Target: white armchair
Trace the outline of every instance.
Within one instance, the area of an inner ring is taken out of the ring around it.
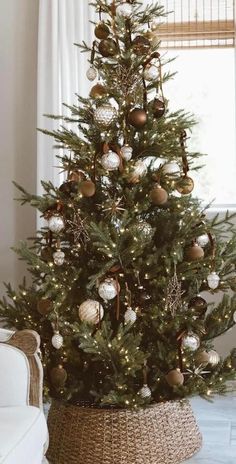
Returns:
[[[0,328],[0,464],[42,464],[46,450],[48,439],[48,434],[46,421],[42,409],[42,394],[43,372],[41,363],[38,354],[40,343],[40,337],[36,332],[28,330],[17,332],[11,332]]]

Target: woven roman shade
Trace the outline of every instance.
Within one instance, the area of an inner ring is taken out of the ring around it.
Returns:
[[[169,13],[156,30],[155,34],[162,42],[162,48],[178,48],[233,47],[235,46],[235,0],[161,0],[160,2]]]

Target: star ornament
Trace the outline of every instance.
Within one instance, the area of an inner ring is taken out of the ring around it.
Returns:
[[[115,199],[109,198],[104,205],[99,205],[106,214],[106,216],[109,216],[114,217],[120,213],[121,214],[124,210],[125,212],[125,208],[122,207],[122,198],[113,198]]]
[[[89,240],[89,236],[85,226],[85,220],[81,218],[78,212],[74,211],[73,219],[71,220],[67,219],[66,223],[68,227],[67,231],[68,233],[72,233],[74,237],[74,243],[76,244],[81,243],[85,245],[88,240]]]
[[[203,380],[204,380],[203,374],[209,374],[212,372],[210,371],[206,371],[202,365],[201,365],[197,367],[195,367],[192,371],[191,369],[187,369],[186,372],[183,372],[184,375],[193,375],[198,377]]]

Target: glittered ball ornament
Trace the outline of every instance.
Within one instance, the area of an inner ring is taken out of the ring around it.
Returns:
[[[98,324],[102,319],[104,315],[104,311],[103,307],[99,302],[94,300],[89,299],[85,301],[79,306],[79,317],[81,321],[86,322],[92,324]]]
[[[111,278],[112,279],[106,279],[101,283],[99,284],[98,291],[99,296],[105,301],[111,300],[115,298],[117,295],[119,290],[117,281],[116,280]]]
[[[203,365],[201,366],[205,366],[209,364],[210,360],[210,356],[208,352],[206,351],[201,351],[199,352],[198,352],[195,358],[195,364],[198,366]]]
[[[174,162],[168,162],[170,163],[165,163],[162,168],[162,173],[165,175],[169,175],[173,177],[178,177],[180,174],[180,168],[178,164]]]
[[[209,241],[209,237],[208,234],[204,234],[200,235],[199,237],[197,237],[196,241],[199,246],[204,247],[207,245],[208,245]]]
[[[150,199],[153,204],[159,206],[161,206],[167,203],[168,199],[168,194],[165,189],[164,189],[158,184],[156,184],[153,188],[150,193]]]
[[[151,239],[153,235],[154,232],[152,227],[148,222],[144,221],[140,221],[135,227],[135,233],[137,233],[139,237],[140,236],[145,239]]]
[[[107,95],[107,89],[101,84],[97,83],[91,88],[90,93],[90,97],[96,99],[100,99]]]
[[[220,279],[219,275],[214,271],[207,276],[207,280],[209,288],[213,290],[217,289],[219,287]]]
[[[133,148],[128,145],[124,145],[121,149],[121,154],[122,158],[126,161],[130,161],[130,160],[132,157],[133,152]]]
[[[65,258],[65,253],[63,252],[59,249],[57,251],[53,253],[53,256],[54,264],[58,266],[62,266],[64,264]]]
[[[116,43],[113,39],[109,38],[107,39],[101,40],[98,47],[100,53],[103,57],[107,58],[115,56],[118,52],[117,44]]]
[[[139,394],[142,399],[146,399],[150,398],[152,394],[150,389],[147,384],[144,384],[142,388],[139,390]]]
[[[61,388],[65,385],[67,378],[67,373],[63,366],[59,365],[58,367],[55,367],[51,369],[50,374],[50,378],[52,385],[56,388]]]
[[[63,345],[63,338],[61,334],[60,335],[59,331],[56,331],[53,336],[51,341],[54,348],[56,349],[60,349]]]
[[[133,166],[130,174],[128,180],[130,183],[134,184],[139,182],[142,176],[143,177],[147,172],[147,167],[145,163],[141,160],[138,160]]]
[[[84,180],[86,181],[82,181],[80,185],[80,190],[81,194],[85,197],[91,197],[95,194],[96,190],[96,188],[95,183],[90,180]]]
[[[196,351],[200,346],[200,340],[199,336],[191,332],[186,334],[182,337],[182,347],[183,349],[187,349],[191,351]]]
[[[116,153],[111,150],[109,150],[108,153],[104,154],[101,159],[101,163],[104,169],[108,171],[113,171],[118,169],[120,165],[120,158],[117,153]]]
[[[110,33],[109,27],[102,21],[96,25],[95,30],[95,36],[99,39],[107,39]]]
[[[119,16],[126,18],[130,18],[132,16],[133,10],[132,5],[130,3],[124,2],[122,3],[116,7],[116,15]]]
[[[196,243],[193,244],[193,245],[189,247],[186,251],[186,259],[190,262],[199,260],[203,258],[204,256],[204,250]]]
[[[48,228],[49,228],[51,232],[58,234],[59,233],[65,228],[65,224],[64,219],[61,215],[57,214],[55,214],[50,217],[48,221]]]
[[[103,129],[107,129],[108,128],[116,121],[117,117],[117,113],[116,109],[109,104],[105,104],[100,106],[95,110],[94,116],[94,120],[97,126],[98,126]]]
[[[220,361],[220,357],[218,353],[214,350],[210,350],[208,353],[209,357],[209,364],[214,367],[214,366],[218,365]]]
[[[178,369],[173,369],[165,377],[167,382],[169,386],[173,387],[178,386],[182,386],[184,383],[184,377],[180,370]]]
[[[145,125],[147,121],[147,114],[145,110],[140,108],[135,108],[129,113],[128,118],[128,123],[137,129],[142,129]]]
[[[153,115],[154,118],[158,119],[162,117],[164,115],[165,111],[165,104],[162,98],[158,97],[160,98],[155,98],[154,100],[149,103],[149,109]]]
[[[196,295],[198,296],[192,298],[189,302],[189,309],[193,311],[192,312],[197,314],[199,316],[203,316],[207,310],[207,304],[206,300],[199,295]]]
[[[154,65],[149,65],[151,66],[146,66],[146,67],[144,71],[144,79],[148,81],[153,81],[157,80],[159,76],[159,72],[158,68]]]
[[[125,313],[124,315],[124,319],[126,324],[134,324],[136,322],[137,316],[136,312],[130,308],[128,308]]]
[[[193,191],[194,187],[194,182],[190,177],[186,176],[182,176],[178,182],[176,184],[176,189],[180,194],[185,195],[189,194]]]
[[[91,67],[87,70],[86,75],[89,81],[94,81],[97,77],[97,70],[93,67]]]
[[[132,47],[133,51],[137,56],[146,55],[149,53],[151,46],[150,42],[146,37],[139,35],[137,36],[136,36],[132,43]]]

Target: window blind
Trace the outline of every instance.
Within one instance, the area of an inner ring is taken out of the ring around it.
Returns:
[[[169,13],[156,30],[155,35],[161,39],[163,48],[190,48],[213,47],[235,47],[235,0],[161,0],[160,2]]]

